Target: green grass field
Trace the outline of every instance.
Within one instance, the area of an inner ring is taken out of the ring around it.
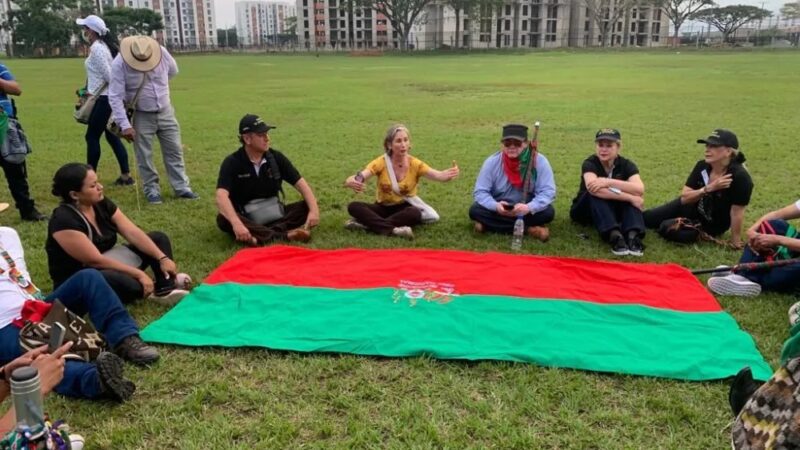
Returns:
[[[165,204],[138,208],[134,189],[107,187],[105,193],[144,229],[166,231],[173,239],[179,267],[199,281],[238,248],[215,227],[213,195],[219,162],[237,147],[237,123],[245,112],[257,113],[278,128],[272,132],[273,146],[287,153],[316,192],[323,217],[309,247],[413,247],[509,251],[508,236],[474,236],[467,214],[474,180],[484,158],[497,149],[501,124],[541,120],[540,149],[553,164],[559,192],[550,243],[525,243],[524,252],[607,259],[613,256],[591,230],[570,224],[567,209],[577,189],[581,161],[592,152],[595,129],[617,126],[623,133],[623,153],[639,164],[650,207],[675,197],[703,149],[694,141],[720,126],[737,132],[756,187],[747,215],[748,225],[763,213],[798,199],[797,108],[800,103],[798,52],[664,52],[588,53],[551,52],[513,55],[397,56],[358,59],[344,56],[178,56],[181,73],[172,83],[172,97],[182,129],[188,172],[200,202],[174,201],[161,168]],[[225,350],[161,347],[162,361],[150,369],[127,368],[138,389],[132,401],[122,405],[49,397],[48,410],[88,438],[88,448],[116,449],[329,448],[728,448],[730,417],[726,382],[693,383],[556,369],[499,362],[468,363],[417,358],[398,360],[339,355],[308,355],[252,349]],[[409,125],[416,155],[438,169],[457,159],[463,175],[450,184],[424,183],[420,194],[440,211],[442,222],[418,229],[414,243],[343,230],[347,203],[359,197],[341,187],[343,180],[381,152],[382,133],[395,121]],[[28,163],[32,191],[41,209],[48,212],[58,203],[49,193],[52,174],[64,162],[85,160],[84,129],[71,118],[74,91],[85,79],[82,59],[5,61],[25,91],[18,101],[20,116],[35,149]],[[722,304],[756,340],[761,352],[774,367],[787,332],[786,308],[795,300],[791,296],[763,295],[754,299],[720,298]],[[707,244],[677,247],[650,233],[644,262],[676,262],[692,268],[735,262],[739,254]],[[47,225],[21,223],[15,211],[8,211],[0,219],[21,232],[33,278],[47,291],[50,287],[44,250]],[[104,142],[99,178],[110,185],[119,173],[112,152]],[[141,302],[129,308],[143,326],[166,312],[166,308]]]

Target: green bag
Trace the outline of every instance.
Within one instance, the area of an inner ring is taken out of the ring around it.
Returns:
[[[8,129],[8,116],[4,110],[0,109],[0,143],[5,142],[6,137]]]

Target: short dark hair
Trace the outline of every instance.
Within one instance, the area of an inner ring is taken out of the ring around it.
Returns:
[[[80,192],[82,189],[84,181],[89,171],[93,170],[92,166],[81,163],[67,163],[58,169],[54,175],[51,193],[56,196],[61,198],[62,203],[72,203],[73,201],[69,193],[73,191]]]

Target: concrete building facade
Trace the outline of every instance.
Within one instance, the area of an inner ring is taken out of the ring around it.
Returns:
[[[241,1],[235,3],[236,27],[239,43],[246,46],[257,45],[263,45],[277,42],[277,35],[286,33],[288,28],[287,20],[291,17],[296,17],[296,8],[294,3],[271,1]]]

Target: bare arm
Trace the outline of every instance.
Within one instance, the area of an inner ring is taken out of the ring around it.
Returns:
[[[746,231],[749,238],[752,238],[754,234],[756,234],[759,226],[762,222],[770,220],[788,220],[795,219],[800,217],[800,208],[794,203],[793,203],[778,210],[767,213],[760,218]]]
[[[300,193],[308,207],[309,211],[306,222],[304,226],[306,228],[313,228],[319,224],[319,210],[317,201],[312,190],[304,178],[300,178],[294,185],[295,189]]]
[[[112,217],[112,219],[120,234],[131,244],[139,250],[151,257],[157,260],[161,260],[165,255],[156,245],[149,236],[125,216],[119,208]]]
[[[643,183],[639,174],[635,174],[628,178],[628,180],[618,180],[610,178],[607,178],[608,187],[612,187],[620,190],[625,193],[640,197],[644,196],[645,188]]]
[[[603,199],[628,202],[640,209],[643,209],[644,201],[642,196],[632,194],[625,192],[620,189],[620,193],[613,192],[607,187],[601,187],[594,182],[600,179],[596,174],[588,172],[583,174],[584,180],[590,195]]]
[[[70,256],[86,266],[98,269],[112,269],[126,274],[138,279],[141,275],[145,275],[142,271],[107,257],[103,256],[95,246],[84,233],[74,230],[62,230],[53,233],[53,237],[65,252]]]
[[[362,176],[362,181],[360,182],[357,180],[355,175],[350,176],[344,181],[344,186],[352,189],[358,193],[363,192],[365,185],[367,180],[373,176],[372,170],[367,169],[357,172]]]
[[[11,95],[18,96],[22,94],[21,88],[16,80],[4,80],[0,79],[0,89],[5,93]]]
[[[430,179],[435,181],[446,182],[451,180],[455,178],[459,175],[459,168],[455,165],[448,169],[441,171],[430,168],[424,175],[425,179]]]

